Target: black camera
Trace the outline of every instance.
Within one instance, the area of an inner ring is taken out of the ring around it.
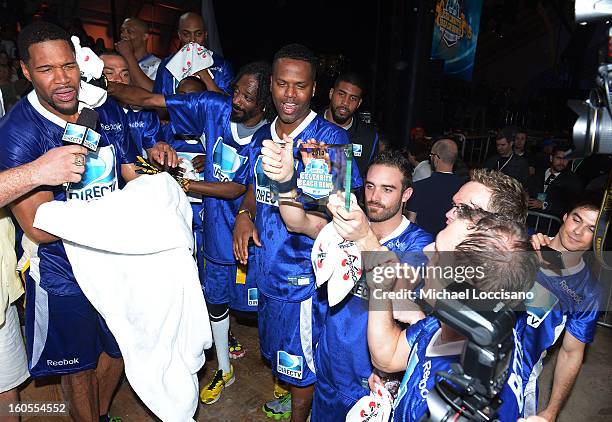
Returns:
[[[422,308],[453,329],[467,338],[462,354],[460,363],[451,365],[452,373],[441,371],[436,374],[436,385],[427,395],[428,413],[420,421],[465,421],[469,420],[482,421],[489,421],[494,419],[501,402],[498,395],[508,379],[514,348],[513,330],[516,320],[514,312],[502,302],[494,299],[482,299],[478,289],[465,284],[456,282],[445,288],[451,298],[454,293],[461,293],[470,290],[470,294],[464,299],[456,299],[448,298],[438,299],[433,307],[423,303],[418,303]]]
[[[573,139],[575,148],[570,158],[582,158],[594,154],[612,154],[612,64],[602,63],[597,70],[596,81],[597,87],[592,90],[587,100],[568,100],[568,106],[579,116],[573,128]],[[583,25],[612,17],[612,0],[575,0],[575,17],[576,23]],[[610,42],[608,48],[608,57],[612,52]],[[609,39],[612,39],[612,28],[609,33]]]

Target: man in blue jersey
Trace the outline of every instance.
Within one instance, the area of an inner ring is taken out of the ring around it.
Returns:
[[[209,68],[198,73],[205,83],[209,91],[224,92],[231,95],[232,89],[231,83],[234,77],[234,72],[230,63],[217,53],[212,53],[213,63]],[[180,15],[178,26],[178,35],[181,48],[192,41],[202,46],[206,46],[207,36],[206,24],[201,16],[191,12]],[[158,68],[153,89],[153,92],[168,95],[176,93],[176,89],[180,81],[176,80],[166,67],[173,55],[162,60]]]
[[[33,377],[60,376],[64,398],[68,401],[70,414],[76,420],[106,420],[112,394],[121,376],[123,365],[117,344],[102,319],[82,293],[73,274],[61,240],[32,226],[37,209],[41,204],[54,200],[81,199],[90,200],[100,198],[136,176],[129,151],[125,114],[112,99],[94,109],[100,117],[95,131],[101,135],[98,150],[77,162],[85,167],[85,173],[80,182],[63,187],[43,186],[11,203],[10,208],[27,237],[35,243],[26,273],[26,347],[30,372]],[[16,167],[35,160],[51,149],[62,146],[62,136],[67,122],[75,123],[79,116],[80,72],[69,36],[64,30],[52,24],[37,22],[23,29],[19,35],[18,44],[22,60],[21,69],[35,89],[15,105],[9,114],[0,121],[0,170]],[[107,224],[110,222],[92,222],[92,224]]]
[[[110,86],[111,93],[124,101],[147,107],[166,107],[170,115],[170,123],[175,134],[189,134],[201,139],[207,152],[203,170],[204,182],[190,182],[189,191],[203,196],[203,238],[205,263],[204,290],[210,316],[219,367],[212,379],[201,392],[200,398],[206,404],[213,404],[219,399],[223,388],[233,383],[235,378],[233,368],[229,362],[229,308],[244,311],[253,311],[257,309],[257,293],[254,276],[248,277],[238,268],[232,250],[231,233],[245,187],[234,179],[239,172],[246,173],[249,146],[254,133],[266,123],[266,118],[273,110],[269,95],[270,65],[263,62],[255,62],[241,68],[233,85],[234,92],[232,97],[212,92],[183,95],[163,95],[149,93],[141,89],[114,84]]]
[[[450,371],[452,363],[460,362],[465,337],[431,315],[403,330],[393,321],[391,301],[386,294],[394,289],[392,283],[376,283],[368,276],[368,284],[371,294],[368,327],[368,342],[374,366],[385,372],[406,371],[394,404],[393,421],[418,420],[427,412],[427,394],[435,385],[435,373],[439,371]],[[483,275],[471,278],[468,282],[483,292],[527,292],[531,288],[537,268],[536,260],[523,225],[499,215],[464,206],[458,207],[455,220],[439,233],[434,244],[425,249],[431,252],[429,265],[440,265],[440,252],[455,251],[454,264],[460,266],[468,265],[477,268],[485,268]],[[514,422],[518,417],[518,411],[510,408],[519,400],[522,390],[514,391],[513,386],[520,376],[520,346],[518,333],[513,330],[515,349],[512,356],[510,376],[500,394],[505,407],[499,408],[498,419]],[[423,290],[435,288],[436,282],[426,277]],[[514,306],[521,304],[520,300],[507,300],[507,305]],[[375,249],[369,246],[367,250],[386,250],[383,248]]]
[[[361,279],[342,302],[329,309],[315,353],[315,364],[317,379],[315,386],[312,411],[312,421],[331,421],[344,420],[348,412],[361,397],[369,394],[368,379],[373,371],[367,343],[368,300],[369,296],[365,278]],[[365,183],[365,212],[378,242],[396,252],[420,252],[433,241],[433,237],[402,216],[402,209],[412,192],[408,161],[398,152],[384,152],[375,156],[367,172]],[[307,216],[303,209],[286,200],[280,200],[280,210],[286,224],[296,232],[312,232],[319,225],[328,222],[324,217]],[[292,159],[288,162],[281,157],[283,150],[267,139],[261,152],[264,157],[264,170],[271,179],[277,178],[278,170],[293,172]],[[268,164],[269,160],[285,164],[282,169]]]
[[[590,250],[599,209],[597,200],[588,199],[575,205],[563,218],[563,223],[554,239],[540,234],[534,237],[534,245],[539,249],[543,244],[560,253],[556,263],[550,257],[554,252],[543,252],[543,259],[548,259],[550,263],[544,263],[537,275],[537,280],[533,290],[535,298],[527,303],[527,323],[523,337],[523,346],[525,357],[523,377],[525,388],[525,416],[538,415],[550,421],[554,421],[565,404],[582,365],[586,344],[593,341],[597,319],[599,314],[602,289],[583,260],[584,252]],[[538,379],[543,367],[543,361],[548,349],[554,345],[565,329],[555,367],[551,396],[545,409],[538,409]]]
[[[126,18],[121,26],[121,41],[115,44],[115,48],[126,60],[134,85],[139,86],[148,90],[152,90],[158,67],[161,61],[159,58],[149,52],[147,48],[147,44],[150,38],[149,27],[145,22],[137,18]]]
[[[240,178],[249,184],[234,231],[234,252],[237,259],[244,263],[249,258],[248,246],[251,236],[257,246],[255,250],[259,298],[259,332],[261,353],[271,363],[274,374],[282,381],[290,385],[291,395],[265,404],[263,410],[267,415],[276,419],[290,417],[294,421],[305,421],[310,411],[315,373],[313,350],[318,340],[327,304],[316,293],[316,286],[309,258],[314,240],[324,223],[305,233],[294,233],[292,227],[284,222],[270,186],[270,180],[264,173],[261,152],[264,140],[293,145],[293,141],[313,139],[330,144],[348,144],[346,131],[330,123],[310,109],[310,102],[315,92],[317,57],[303,45],[291,44],[282,48],[275,54],[271,82],[272,97],[278,116],[272,123],[264,126],[254,135],[249,156],[248,174],[242,174]],[[354,165],[353,186],[357,188],[362,184]],[[314,213],[308,212],[308,217],[317,218]],[[291,148],[295,155],[298,148]],[[255,216],[254,226],[250,217]]]
[[[158,133],[160,129],[160,122],[156,112],[151,110],[143,110],[126,105],[122,107],[126,115],[128,122],[130,138],[135,154],[146,157],[150,151],[157,143]],[[99,55],[104,63],[103,73],[110,82],[123,83],[121,84],[131,85],[132,79],[132,74],[128,68],[128,64],[124,57],[114,52],[106,52]]]

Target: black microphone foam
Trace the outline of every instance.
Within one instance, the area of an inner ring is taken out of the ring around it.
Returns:
[[[78,118],[76,124],[87,127],[95,131],[97,124],[99,114],[95,110],[86,107],[82,109]]]

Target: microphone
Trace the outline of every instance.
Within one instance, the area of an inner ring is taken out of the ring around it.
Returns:
[[[82,109],[76,123],[67,123],[61,140],[68,144],[74,144],[81,145],[93,152],[97,150],[101,135],[95,131],[98,119],[98,114],[95,110],[86,107]]]

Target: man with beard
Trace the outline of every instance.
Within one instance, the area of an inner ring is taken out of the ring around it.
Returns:
[[[200,77],[205,83],[209,91],[225,92],[231,94],[232,83],[234,72],[229,62],[217,53],[212,53],[213,63],[209,68],[199,72]],[[180,48],[192,42],[206,47],[207,35],[206,24],[201,16],[191,12],[180,15],[178,27],[178,35],[180,42]],[[167,95],[176,93],[176,89],[180,81],[175,79],[166,66],[173,57],[172,55],[162,60],[158,68],[153,89],[153,92]]]
[[[131,77],[135,85],[139,86],[148,90],[152,90],[157,71],[161,61],[158,57],[148,52],[147,47],[147,43],[150,37],[149,28],[147,24],[138,18],[126,18],[121,26],[121,41],[115,44],[115,50],[125,58],[127,63]]]
[[[336,421],[345,419],[348,412],[361,397],[369,394],[368,380],[373,371],[366,336],[368,321],[368,303],[369,296],[365,278],[361,278],[343,301],[329,309],[315,353],[316,381],[312,409],[312,421]],[[365,207],[370,226],[380,243],[397,252],[420,252],[433,241],[432,236],[412,223],[402,215],[402,208],[412,193],[408,161],[398,152],[389,151],[378,154],[368,169],[365,181]],[[313,232],[317,226],[328,221],[323,217],[306,217],[305,212],[290,202],[280,201],[280,209],[284,220],[294,231]],[[279,177],[278,167],[269,165],[267,161],[284,164],[282,171],[293,170],[293,157],[270,141],[266,139],[262,153],[264,157],[264,170],[271,179]]]
[[[100,115],[96,130],[101,136],[97,151],[75,158],[75,164],[84,166],[86,170],[80,182],[63,187],[42,186],[12,202],[9,207],[27,237],[34,242],[28,269],[24,272],[26,283],[26,336],[29,370],[34,378],[60,375],[64,399],[69,403],[68,409],[74,420],[106,420],[112,395],[121,375],[123,366],[119,349],[103,320],[86,298],[75,280],[61,239],[33,227],[35,213],[41,204],[55,200],[92,200],[105,196],[136,176],[128,150],[127,124],[124,113],[113,100],[109,99],[94,110]],[[45,152],[63,145],[62,136],[67,122],[75,123],[79,116],[80,71],[76,60],[74,48],[67,33],[55,25],[43,22],[38,22],[24,28],[19,35],[18,44],[22,60],[20,69],[35,88],[31,93],[16,104],[9,114],[0,121],[0,169],[4,170],[26,164],[42,156]],[[113,224],[108,221],[96,223]]]
[[[124,102],[145,107],[167,108],[174,134],[191,134],[203,140],[206,157],[204,164],[204,182],[190,182],[189,191],[203,195],[203,239],[206,262],[204,281],[204,292],[209,312],[219,367],[212,379],[202,391],[200,397],[204,404],[213,404],[218,400],[224,387],[232,384],[235,380],[233,368],[229,362],[229,308],[240,310],[256,310],[254,279],[245,280],[243,272],[238,271],[232,248],[232,231],[245,188],[234,181],[236,174],[247,166],[249,146],[254,133],[265,124],[273,111],[270,96],[270,65],[264,62],[255,62],[241,68],[233,84],[233,97],[211,92],[164,96],[151,93],[139,88],[116,84],[109,85],[109,92]]]
[[[372,160],[378,149],[378,135],[373,126],[362,121],[355,114],[362,102],[363,95],[365,88],[365,83],[359,74],[348,72],[339,75],[329,93],[330,104],[323,114],[326,120],[336,124],[346,130],[350,141],[353,145],[354,156],[358,165],[360,175],[364,176],[369,164]]]
[[[317,57],[303,45],[293,44],[283,47],[275,54],[271,82],[272,99],[279,115],[273,122],[264,126],[254,135],[249,156],[248,172],[240,176],[249,186],[234,231],[234,247],[236,258],[245,264],[249,256],[248,247],[250,237],[260,247],[255,248],[259,301],[259,336],[262,355],[271,362],[274,374],[282,381],[290,385],[291,394],[265,404],[262,409],[270,417],[277,419],[290,417],[294,421],[306,422],[311,405],[313,388],[316,379],[312,353],[318,340],[327,304],[318,295],[310,261],[310,255],[315,238],[324,224],[317,225],[307,233],[296,233],[292,226],[284,222],[269,179],[263,171],[262,150],[264,139],[282,144],[297,157],[299,149],[291,147],[294,140],[314,139],[329,144],[348,144],[347,132],[330,123],[310,109],[310,102],[315,92]],[[354,165],[353,186],[360,187],[361,180]],[[307,212],[308,218],[319,219],[314,212]],[[297,172],[303,171],[303,164],[299,163]],[[255,216],[254,225],[250,217]]]

